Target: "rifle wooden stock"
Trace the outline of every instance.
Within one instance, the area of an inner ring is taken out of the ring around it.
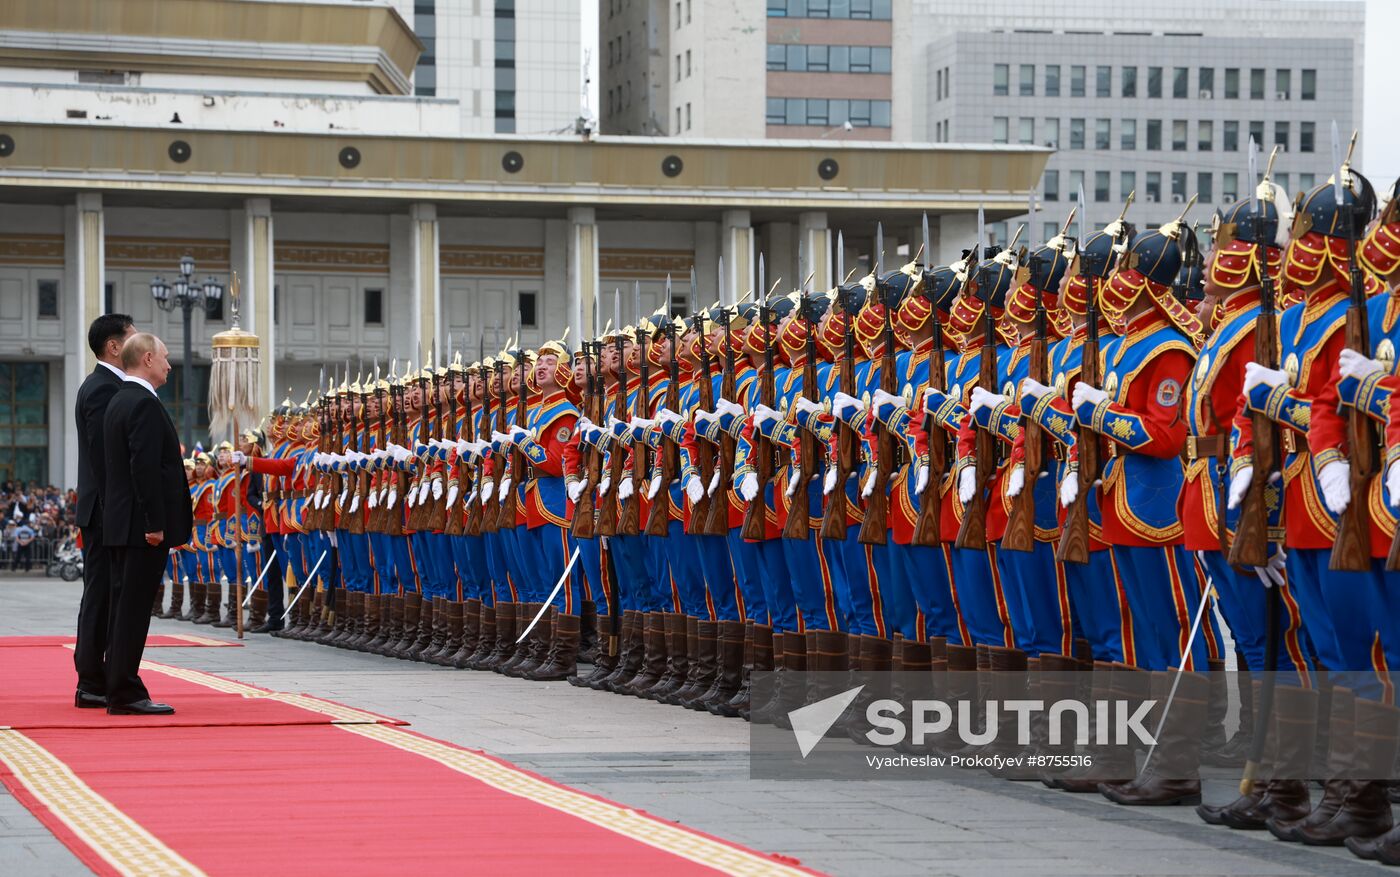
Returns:
[[[946,473],[948,461],[946,432],[933,416],[925,414],[924,419],[925,430],[928,437],[928,479],[920,498],[920,507],[912,540],[913,544],[928,547],[937,547],[941,540],[941,519],[942,503],[941,484]],[[946,373],[942,347],[936,334],[936,343],[929,361],[929,386],[942,391],[946,389]],[[935,324],[934,333],[940,333],[942,328]]]
[[[584,488],[580,493],[578,501],[573,504],[573,517],[571,523],[571,529],[576,538],[587,539],[596,538],[595,522],[595,494],[601,468],[601,458],[595,447],[585,449],[582,459],[584,467]]]
[[[765,540],[767,510],[764,498],[765,489],[773,477],[773,461],[774,449],[770,440],[755,433],[754,438],[755,468],[759,491],[746,507],[742,524],[741,535],[745,540],[760,541]],[[762,404],[772,408],[774,400],[770,384],[766,381],[760,392]]]
[[[820,534],[825,539],[840,540],[846,538],[847,518],[845,486],[850,475],[856,468],[858,442],[854,431],[843,421],[838,418],[835,425],[837,432],[837,447],[834,485],[825,505]],[[846,350],[840,365],[839,390],[851,396],[855,393],[851,327],[847,326]]]
[[[865,500],[864,518],[858,533],[858,541],[862,544],[887,544],[888,537],[889,482],[895,462],[896,448],[895,438],[885,425],[876,420],[874,424],[877,458],[875,462],[875,480],[869,496]],[[898,392],[898,377],[895,373],[895,362],[891,339],[887,339],[881,365],[881,390],[892,395]],[[874,407],[873,402],[867,416],[874,418]]]
[[[1348,413],[1348,457],[1350,464],[1351,500],[1343,514],[1339,516],[1329,569],[1333,571],[1367,571],[1371,563],[1369,495],[1370,483],[1377,470],[1378,442],[1374,424],[1364,412],[1354,407]],[[1365,301],[1358,303],[1354,300],[1347,313],[1345,330],[1347,347],[1369,356],[1370,352]]]
[[[1057,546],[1056,559],[1063,563],[1088,564],[1090,557],[1090,539],[1088,509],[1089,496],[1098,479],[1100,452],[1098,435],[1089,426],[1079,425],[1076,429],[1077,474],[1079,489],[1077,496],[1067,509],[1060,540]],[[1079,379],[1095,387],[1100,383],[1099,366],[1099,344],[1096,331],[1092,328],[1082,347],[1082,363]],[[1088,318],[1096,321],[1097,315],[1091,310]]]
[[[787,516],[782,533],[783,538],[794,539],[806,539],[810,531],[809,500],[807,486],[808,481],[816,475],[819,467],[819,455],[815,435],[806,429],[798,429],[798,470],[794,474],[797,483],[792,489]],[[803,397],[814,403],[818,395],[815,343],[809,343],[803,367]],[[808,326],[809,339],[813,338],[814,327]]]
[[[1254,476],[1242,502],[1235,535],[1228,554],[1229,563],[1240,568],[1263,567],[1268,561],[1268,511],[1266,497],[1269,480],[1278,467],[1279,428],[1268,416],[1261,413],[1252,413],[1252,461]],[[1271,367],[1278,362],[1277,322],[1261,312],[1255,328],[1255,361]],[[1219,489],[1228,491],[1228,479]]]
[[[711,508],[715,501],[703,490],[700,501],[691,505],[689,526],[687,532],[693,535],[725,535],[727,531],[727,520],[711,522]],[[705,342],[702,338],[700,342],[702,375],[698,383],[700,410],[714,411],[712,373],[712,362]],[[698,478],[706,490],[715,473],[715,459],[711,453],[699,453],[695,462]],[[717,522],[720,529],[713,529]],[[710,445],[717,452],[717,446]]]
[[[1035,508],[1034,493],[1044,462],[1045,435],[1043,430],[1028,411],[1022,411],[1021,426],[1023,431],[1024,473],[1024,484],[1020,493],[1013,499],[1001,545],[1003,549],[1025,552],[1033,551],[1035,543]],[[1030,353],[1029,378],[1043,384],[1047,381],[1047,342],[1043,333],[1038,332],[1031,344]]]
[[[611,492],[604,496],[598,510],[595,533],[601,536],[615,536],[619,531],[619,509],[615,494]],[[624,464],[621,445],[615,446],[610,458],[609,479],[611,483],[610,491],[615,491],[624,476]]]
[[[729,492],[733,476],[736,451],[736,440],[727,431],[721,430],[719,434],[717,468],[720,476],[716,489],[718,495],[712,497],[707,517],[706,532],[718,535],[728,534]],[[727,323],[724,339],[725,349],[725,358],[721,383],[721,397],[732,401],[736,395],[736,377],[733,359],[732,338]]]
[[[974,464],[976,473],[974,494],[970,502],[965,504],[963,517],[955,542],[955,547],[978,550],[986,548],[986,488],[995,470],[996,443],[989,430],[975,426],[976,431]],[[979,385],[990,393],[996,390],[996,352],[994,338],[989,331],[988,342],[983,344],[979,369]]]
[[[645,534],[653,536],[667,536],[671,516],[670,487],[679,469],[679,448],[663,429],[661,433],[661,448],[658,462],[660,485],[656,495],[651,501],[648,518],[645,525]],[[671,378],[668,382],[665,403],[667,410],[674,412],[679,408],[678,372],[673,366]],[[672,362],[678,354],[676,332],[670,335]]]

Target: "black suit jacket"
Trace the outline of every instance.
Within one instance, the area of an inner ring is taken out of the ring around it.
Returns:
[[[77,525],[82,528],[101,523],[101,493],[104,488],[105,469],[103,420],[109,403],[124,382],[108,368],[99,363],[81,385],[77,395],[75,410],[78,444],[78,484]]]
[[[192,525],[192,511],[176,428],[159,400],[143,386],[134,382],[125,382],[109,403],[104,421],[105,437],[105,487],[102,495],[104,543],[109,546],[146,547],[144,533],[164,531],[164,541],[159,548],[179,547],[189,541]]]

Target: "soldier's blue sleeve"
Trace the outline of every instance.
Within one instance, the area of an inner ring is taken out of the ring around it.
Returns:
[[[1377,371],[1362,379],[1344,375],[1336,387],[1342,404],[1361,411],[1369,417],[1381,423],[1387,423],[1390,394],[1388,389],[1381,386],[1381,382],[1390,375],[1383,371]]]
[[[1247,395],[1247,401],[1250,411],[1263,414],[1280,425],[1301,433],[1306,434],[1311,418],[1311,401],[1295,392],[1289,384],[1280,384],[1274,387],[1261,384],[1251,389]]]
[[[1055,404],[1056,400],[1062,398],[1051,394],[1046,394],[1038,399],[1028,394],[1022,398],[1023,410],[1029,410],[1032,418],[1046,433],[1066,447],[1074,446],[1077,438],[1072,417]]]

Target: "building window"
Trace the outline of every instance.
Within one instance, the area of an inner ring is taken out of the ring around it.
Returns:
[[[1097,119],[1095,133],[1095,149],[1100,150],[1106,150],[1111,149],[1111,120],[1107,119]]]
[[[104,283],[103,306],[103,313],[112,313],[116,311],[115,300],[115,284],[111,282]]]
[[[1287,69],[1276,69],[1275,83],[1276,99],[1283,100],[1287,100],[1291,99],[1291,70]]]
[[[1222,175],[1222,200],[1227,203],[1231,203],[1238,199],[1238,174],[1234,172],[1224,172]]]
[[[1315,175],[1311,173],[1300,173],[1299,178],[1299,185],[1300,191],[1307,192],[1311,191],[1315,185]]]
[[[682,73],[683,69],[681,64],[682,56],[678,52],[675,57],[675,81],[680,82],[682,78]]]
[[[1198,122],[1198,150],[1203,151],[1209,151],[1213,150],[1213,122],[1208,120],[1203,120]]]
[[[1137,97],[1137,67],[1131,66],[1122,68],[1121,73],[1121,96],[1127,98]]]
[[[1264,137],[1265,125],[1263,121],[1251,121],[1249,124],[1249,136],[1262,151],[1265,143]]]
[[[1096,69],[1096,96],[1102,98],[1111,97],[1111,91],[1112,67],[1105,65],[1099,65]]]
[[[1081,150],[1085,148],[1085,120],[1081,118],[1071,118],[1070,123],[1070,149]]]
[[[1185,120],[1172,120],[1172,151],[1186,151],[1187,147],[1188,127],[1188,122]]]
[[[691,130],[692,122],[691,102],[687,102],[685,105],[685,128],[687,131]]]
[[[1032,144],[1035,142],[1034,133],[1034,118],[1028,117],[1020,117],[1018,124],[1018,142],[1022,144]]]
[[[848,121],[855,127],[890,128],[890,102],[885,100],[800,98],[768,98],[766,105],[766,119],[768,124],[801,126],[814,125],[841,125]],[[681,124],[681,108],[677,107],[677,125]]]
[[[1047,65],[1045,68],[1045,96],[1058,97],[1060,94],[1060,65]]]
[[[50,480],[48,474],[49,441],[48,406],[49,374],[48,364],[41,362],[0,362],[0,480],[31,481],[46,485]]]
[[[1290,175],[1286,173],[1280,173],[1276,175],[1278,184],[1287,191],[1289,189]]]
[[[522,291],[517,295],[518,301],[519,324],[520,328],[534,329],[538,327],[537,304],[537,293],[533,291]]]
[[[1005,64],[996,64],[994,67],[994,96],[1005,96],[1009,95],[1009,65]]]
[[[990,235],[992,244],[996,246],[1005,246],[1008,242],[1008,224],[1005,222],[997,222],[991,224],[988,228]]]
[[[1301,72],[1301,99],[1307,101],[1312,101],[1316,99],[1316,80],[1317,78],[1315,69],[1303,69]]]
[[[1161,98],[1162,94],[1162,80],[1163,68],[1159,67],[1148,67],[1147,98]]]
[[[1183,171],[1171,172],[1171,192],[1173,203],[1184,203],[1187,196],[1186,192],[1187,184],[1187,173]]]
[[[785,115],[786,111],[785,100],[782,98],[768,98],[766,102],[766,124],[771,125],[782,125],[786,123]]]
[[[1250,73],[1250,100],[1263,100],[1265,88],[1265,69],[1261,68],[1251,68]]]
[[[1274,122],[1274,145],[1280,147],[1282,151],[1287,152],[1289,147],[1290,131],[1290,122]]]
[[[1043,199],[1048,202],[1058,201],[1060,196],[1059,185],[1059,170],[1046,170],[1044,174]]]
[[[1137,121],[1133,119],[1120,120],[1120,148],[1124,150],[1135,150],[1137,141]]]
[[[1198,97],[1205,100],[1212,99],[1214,95],[1214,68],[1208,67],[1203,67],[1198,69]]]
[[[787,47],[780,44],[769,44],[767,47],[767,69],[770,71],[783,71],[787,69]]]
[[[1060,230],[1060,226],[1054,221],[1047,221],[1042,223],[1042,241],[1049,241],[1059,234]]]
[[[382,288],[365,288],[364,293],[363,323],[368,326],[384,326],[384,312],[383,308],[384,292]]]
[[[1162,125],[1161,120],[1148,120],[1146,124],[1146,149],[1150,151],[1160,151],[1162,142]]]
[[[41,319],[59,319],[59,282],[55,280],[38,280],[37,285],[37,316]]]
[[[823,46],[811,45],[807,47],[807,70],[811,72],[830,72],[829,59],[829,47]]]
[[[1122,171],[1120,174],[1120,194],[1119,199],[1126,202],[1127,197],[1136,190],[1136,173],[1133,171]]]
[[[1300,122],[1299,145],[1299,152],[1310,153],[1315,151],[1316,122]]]
[[[1145,194],[1147,202],[1151,203],[1160,202],[1162,193],[1161,190],[1161,173],[1156,171],[1150,171],[1146,173],[1145,184]]]
[[[941,68],[936,71],[936,100],[940,102],[943,98],[943,72]],[[770,45],[770,55],[771,53],[771,47]]]
[[[830,8],[831,0],[807,0],[807,8],[806,17],[826,19],[832,17]]]
[[[1054,148],[1058,148],[1060,137],[1060,119],[1057,117],[1053,118],[1048,118],[1044,120],[1045,145]]]
[[[1071,97],[1084,97],[1086,85],[1086,66],[1082,65],[1073,65],[1071,68]]]
[[[1199,172],[1197,175],[1197,192],[1200,203],[1213,203],[1213,174],[1210,172]]]
[[[1188,68],[1184,67],[1175,67],[1173,71],[1172,90],[1173,98],[1178,99],[1186,99],[1188,95],[1189,78]]]
[[[1070,187],[1067,197],[1076,198],[1084,190],[1084,171],[1080,170],[1071,170],[1069,179]]]
[[[993,117],[993,143],[1004,144],[1008,142],[1008,135],[1009,121],[1008,117]]]
[[[682,110],[680,106],[675,107],[675,134],[679,134],[682,129]]]
[[[1225,73],[1225,99],[1238,99],[1240,95],[1240,70],[1237,68],[1226,68]]]
[[[1035,82],[1035,65],[1023,64],[1019,66],[1019,96],[1033,96],[1035,92],[1034,82]]]
[[[682,23],[682,4],[678,1],[675,5],[675,16],[676,18],[675,29],[679,30]]]
[[[1223,138],[1222,147],[1223,151],[1232,152],[1238,151],[1239,147],[1239,132],[1240,130],[1239,121],[1223,121]]]
[[[1106,202],[1110,200],[1111,196],[1110,188],[1111,184],[1111,173],[1106,170],[1095,171],[1094,186],[1094,200],[1097,202]]]

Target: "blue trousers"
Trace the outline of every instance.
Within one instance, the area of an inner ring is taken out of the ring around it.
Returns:
[[[692,536],[696,543],[704,578],[708,601],[713,613],[713,621],[742,621],[737,594],[737,569],[732,559],[727,537],[710,535]],[[712,617],[707,614],[699,617],[704,618]]]
[[[791,592],[805,630],[838,631],[843,629],[841,614],[836,600],[834,575],[823,546],[815,531],[809,528],[806,539],[778,539],[789,576]]]
[[[592,600],[600,616],[610,614],[608,592],[611,586],[604,579],[602,545],[601,538],[596,537],[589,539],[580,539],[576,542],[580,551],[580,559],[571,583],[574,593],[575,604],[580,606],[584,599]]]
[[[743,540],[740,527],[733,527],[728,530],[727,540],[740,600],[739,609],[742,620],[750,620],[760,624],[769,624],[769,609],[765,600],[762,582],[763,570],[762,560],[756,543],[748,543]]]
[[[701,619],[710,619],[710,613],[707,598],[705,569],[703,565],[700,538],[684,533],[684,522],[672,520],[668,524],[668,537],[663,541],[669,568],[669,575],[674,591],[675,601],[667,607],[667,611],[676,611]]]
[[[762,570],[760,578],[765,604],[768,608],[769,622],[775,632],[798,631],[797,606],[793,592],[791,572],[787,564],[782,543],[788,541],[778,538],[750,544],[755,548]]]
[[[526,531],[537,567],[538,587],[532,602],[543,602],[549,599],[550,593],[563,575],[574,549],[575,541],[568,529],[547,523]],[[560,611],[569,614],[579,614],[581,604],[576,598],[577,587],[566,581],[559,593],[550,603]]]
[[[995,546],[989,542],[986,550],[951,548],[953,578],[962,619],[973,644],[1012,648],[1015,643],[1009,622],[999,573],[994,562]]]
[[[930,637],[943,637],[956,644],[962,642],[959,615],[954,599],[951,580],[951,564],[947,546],[934,547],[890,542],[888,546],[896,577],[906,582],[923,623],[921,629],[916,632],[921,640]]]
[[[1008,613],[1018,647],[1030,657],[1037,657],[1042,653],[1073,655],[1073,633],[1067,584],[1062,570],[1055,560],[1053,543],[1036,541],[1031,552],[997,550],[996,556]]]
[[[1132,643],[1125,642],[1125,657],[1128,663],[1146,670],[1164,670],[1179,667],[1202,595],[1194,564],[1181,546],[1115,546],[1109,548],[1115,576],[1132,613]],[[1185,670],[1203,672],[1208,668],[1208,649],[1206,638],[1212,634],[1203,623],[1202,629],[1191,643],[1190,658]]]
[[[912,595],[906,587],[901,588],[893,582],[889,553],[885,547],[860,544],[858,539],[859,525],[852,525],[847,528],[846,536],[842,543],[842,552],[852,616],[850,633],[888,638],[896,631],[908,626],[910,633],[906,634],[911,639],[914,624]]]
[[[1112,563],[1107,549],[1089,552],[1089,562],[1085,564],[1067,563],[1062,565],[1069,596],[1072,615],[1078,630],[1089,643],[1095,661],[1124,663],[1125,659],[1123,644],[1123,629],[1130,622],[1121,611],[1120,593],[1114,578]]]
[[[1303,623],[1319,662],[1332,673],[1333,683],[1352,689],[1359,698],[1378,699],[1383,692],[1380,682],[1374,674],[1384,656],[1382,626],[1388,623],[1389,612],[1380,561],[1373,561],[1372,569],[1362,572],[1332,572],[1329,568],[1331,549],[1289,549],[1286,564],[1290,589],[1302,613]],[[1346,671],[1357,671],[1350,677]]]

